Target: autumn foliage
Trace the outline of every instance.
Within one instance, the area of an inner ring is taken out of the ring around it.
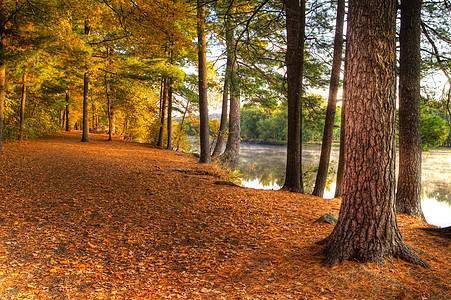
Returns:
[[[200,165],[192,155],[153,148],[148,145],[121,141],[106,142],[107,135],[92,135],[89,143],[79,143],[80,132],[71,132],[33,141],[4,143],[4,153],[0,155],[0,299],[360,299],[447,299],[451,288],[450,240],[418,229],[427,225],[415,217],[399,216],[399,227],[407,244],[422,252],[421,257],[431,265],[432,269],[424,269],[397,259],[387,263],[386,270],[372,263],[346,262],[334,268],[323,267],[323,257],[314,255],[322,248],[314,243],[329,235],[334,225],[312,223],[327,212],[338,213],[340,201],[280,191],[265,191],[214,184],[228,178],[211,165]]]

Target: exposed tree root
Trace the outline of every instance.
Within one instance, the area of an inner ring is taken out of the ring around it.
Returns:
[[[429,264],[414,254],[415,250],[409,247],[402,242],[398,245],[394,245],[392,248],[382,247],[372,247],[368,245],[368,247],[355,247],[349,242],[343,243],[333,242],[331,236],[316,243],[319,244],[323,244],[327,245],[316,254],[325,256],[324,264],[329,267],[333,267],[346,261],[352,260],[356,260],[364,262],[373,262],[382,267],[385,267],[385,259],[392,259],[393,257],[397,257],[407,262],[426,268],[430,268]]]

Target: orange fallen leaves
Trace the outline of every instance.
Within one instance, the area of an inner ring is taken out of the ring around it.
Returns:
[[[407,244],[425,253],[424,257],[433,268],[425,270],[396,259],[384,270],[373,264],[348,262],[330,269],[322,266],[320,257],[314,255],[322,248],[314,243],[324,238],[331,232],[333,225],[311,223],[326,212],[338,212],[340,202],[286,192],[245,189],[213,184],[222,176],[221,180],[228,179],[211,165],[199,165],[192,155],[177,155],[172,151],[151,148],[145,145],[120,141],[106,142],[103,136],[92,136],[90,144],[80,144],[78,134],[65,133],[54,137],[25,143],[9,142],[4,145],[4,154],[0,156],[0,192],[2,196],[0,210],[0,295],[6,299],[153,299],[351,299],[374,298],[439,299],[448,297],[451,286],[450,241],[441,237],[430,235],[417,229],[428,225],[415,218],[400,215],[399,226]],[[191,174],[169,171],[174,169],[192,170]],[[21,166],[16,161],[25,161]]]

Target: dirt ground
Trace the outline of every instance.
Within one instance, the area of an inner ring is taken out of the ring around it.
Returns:
[[[0,162],[0,299],[451,299],[451,240],[419,229],[428,225],[413,217],[399,216],[398,222],[405,241],[408,245],[424,253],[420,256],[432,266],[428,270],[396,259],[387,263],[387,269],[371,263],[348,262],[333,268],[323,267],[321,256],[314,255],[322,248],[316,242],[328,236],[334,225],[312,223],[327,212],[339,213],[340,199],[327,200],[311,196],[280,191],[265,191],[214,184],[228,178],[214,166],[198,164],[194,156],[118,140],[107,142],[105,135],[90,135],[91,143],[80,143],[80,132],[71,132],[33,141],[17,142],[4,142]]]

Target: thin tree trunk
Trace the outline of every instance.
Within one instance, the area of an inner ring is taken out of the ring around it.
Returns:
[[[4,105],[5,91],[6,71],[6,65],[4,60],[0,58],[0,153],[3,152],[2,147],[2,141],[3,125]],[[0,41],[0,53],[4,52],[3,51],[3,41]]]
[[[401,7],[400,53],[399,79],[399,169],[398,184],[396,196],[396,207],[397,213],[402,213],[417,216],[424,219],[421,204],[421,163],[422,159],[421,124],[421,106],[420,91],[421,69],[420,38],[421,40],[421,10],[422,0],[401,0]]]
[[[228,110],[229,94],[227,90],[228,88],[228,79],[225,77],[224,79],[223,98],[221,114],[220,127],[219,126],[218,136],[215,147],[213,152],[212,157],[217,157],[222,154],[224,146],[227,127],[228,114]]]
[[[27,74],[23,73],[22,82],[21,98],[20,115],[20,129],[19,140],[21,140],[22,142],[24,135],[24,127],[25,115],[25,111],[26,91],[26,75]]]
[[[238,167],[240,148],[240,140],[241,142],[240,134],[241,130],[240,117],[241,110],[240,95],[240,90],[238,74],[238,64],[236,58],[234,31],[231,27],[233,21],[232,16],[230,13],[227,17],[228,27],[226,33],[227,63],[230,61],[230,65],[226,67],[226,76],[229,76],[230,82],[229,94],[230,98],[229,127],[229,132],[225,151],[221,156],[221,161],[223,162],[224,166],[232,170]],[[229,11],[233,12],[234,8],[232,6]]]
[[[89,142],[88,133],[88,102],[89,82],[89,75],[86,71],[86,73],[84,73],[84,83],[83,104],[83,119],[82,138],[81,142]]]
[[[157,146],[162,147],[163,143],[164,125],[165,116],[166,104],[168,92],[168,82],[166,77],[164,77],[162,83],[162,95],[160,95],[161,102],[160,109],[160,125],[158,139]]]
[[[108,128],[109,128],[108,132],[109,136],[107,141],[112,141],[112,121],[111,106],[109,94],[109,89],[107,75],[106,73],[104,77],[105,87],[105,92],[107,101],[107,105],[108,123]]]
[[[214,158],[222,154],[224,146],[227,127],[228,115],[229,89],[229,84],[233,61],[233,53],[227,46],[227,57],[226,68],[224,78],[222,107],[220,125],[216,145],[212,155]],[[230,16],[226,16],[226,41],[231,40],[233,41],[233,31],[231,27],[230,21]]]
[[[209,137],[209,121],[208,112],[207,89],[207,71],[206,48],[205,18],[206,0],[197,0],[197,9],[198,25],[197,29],[198,35],[198,62],[199,84],[199,106],[200,128],[200,163],[211,163],[211,151]]]
[[[286,15],[287,47],[286,60],[287,74],[288,96],[288,128],[287,151],[287,159],[285,179],[283,189],[287,189],[296,192],[303,192],[302,171],[302,111],[302,97],[301,99],[302,90],[304,41],[305,31],[305,1],[301,0],[301,5],[299,5],[299,0],[286,0]]]
[[[116,119],[115,115],[116,117],[115,111],[114,104],[111,104],[110,106],[111,122],[111,129],[112,135],[115,135],[116,133]]]
[[[346,115],[346,159],[343,197],[338,222],[330,236],[325,240],[326,245],[322,253],[326,255],[326,265],[332,266],[347,260],[371,261],[383,265],[385,257],[396,257],[427,267],[426,263],[414,255],[412,249],[405,245],[397,225],[395,210],[395,146],[396,58],[396,0],[370,0],[363,2],[359,0],[349,0],[348,33],[348,62],[347,66],[348,78],[345,98],[347,102]]]
[[[230,95],[229,129],[228,138],[225,151],[221,156],[221,159],[227,168],[232,169],[232,170],[238,167],[240,148],[240,114],[241,110],[240,99],[240,94],[239,81],[237,73],[237,69],[238,65],[235,59],[232,66],[231,78]]]
[[[68,131],[70,131],[70,109],[69,105],[70,99],[70,93],[68,90],[66,93],[66,111],[65,115],[66,121],[66,126],[65,130]]]
[[[347,79],[348,75],[347,71],[348,51],[347,44],[346,42],[345,59],[344,67],[343,86],[343,92],[341,112],[340,137],[339,159],[336,177],[336,184],[335,193],[334,197],[337,198],[342,196],[343,188],[343,178],[344,170],[346,162],[345,160],[346,138],[345,140],[346,132],[346,107],[347,99],[346,101]]]
[[[169,81],[168,86],[169,84],[168,93],[168,107],[167,126],[167,148],[168,150],[172,150],[172,116],[173,96],[173,77],[169,77]]]
[[[335,31],[334,50],[333,61],[331,75],[329,91],[324,130],[322,142],[321,152],[318,171],[314,188],[313,195],[323,197],[325,187],[326,187],[332,143],[337,99],[341,69],[341,65],[343,53],[343,34],[345,11],[345,0],[338,0],[337,7],[336,32]]]
[[[83,123],[82,134],[82,138],[81,142],[89,142],[88,134],[89,130],[88,125],[88,104],[89,82],[89,74],[87,70],[84,74],[84,81],[83,102]],[[85,32],[84,30],[85,35],[89,35],[91,29],[88,20],[85,20]]]
[[[6,63],[5,59],[2,55],[0,58],[0,153],[3,153],[2,146],[3,129],[4,103],[5,93],[6,71]],[[0,4],[0,27],[0,42],[0,53],[3,54],[5,50],[5,37],[4,28],[5,20],[4,9],[4,5],[3,0]]]
[[[185,120],[186,116],[189,107],[190,101],[188,97],[184,113],[182,117],[182,118],[177,135],[177,140],[176,151],[179,151],[180,141],[181,137],[181,133],[182,133]]]

